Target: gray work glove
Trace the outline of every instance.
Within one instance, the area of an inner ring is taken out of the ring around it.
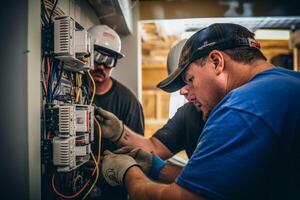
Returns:
[[[117,118],[114,114],[103,109],[99,107],[95,106],[95,116],[101,126],[102,136],[103,137],[107,139],[114,141],[112,142],[117,142],[121,137],[124,130],[124,126],[122,121]]]
[[[152,155],[151,153],[146,151],[139,148],[137,148],[130,146],[126,146],[114,151],[115,154],[125,154],[130,156],[135,159],[136,162],[140,165],[142,170],[145,174],[149,174],[150,170],[152,166]]]
[[[125,154],[130,156],[135,159],[135,160],[137,163],[141,168],[143,172],[152,178],[152,179],[157,180],[161,169],[165,166],[166,162],[162,160],[156,155],[142,149],[129,146],[126,146],[124,147],[114,151],[115,154]]]
[[[104,153],[104,157],[102,165],[102,174],[108,184],[112,186],[116,186],[123,185],[124,183],[124,178],[127,171],[127,170],[133,166],[139,166],[133,158],[127,155],[121,154],[115,154],[111,152],[107,149]]]

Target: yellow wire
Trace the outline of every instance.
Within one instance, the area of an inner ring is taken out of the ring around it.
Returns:
[[[85,195],[83,198],[83,200],[86,199],[86,198],[95,186],[97,182],[99,175],[99,170],[100,160],[101,144],[101,137],[102,133],[101,131],[101,127],[97,119],[95,118],[94,118],[98,128],[99,137],[98,142],[98,154],[97,161],[95,158],[93,152],[91,152],[92,157],[96,166],[96,177],[93,184],[89,190]]]
[[[76,103],[79,103],[79,100],[81,96],[81,89],[82,83],[81,78],[81,74],[77,74],[76,72],[76,79],[78,87],[77,92],[76,99]]]
[[[98,140],[98,156],[97,161],[100,165],[100,161],[99,163],[100,159],[101,145],[101,137],[102,135],[101,128],[100,124],[96,118],[94,118],[98,128],[98,135],[99,139]]]
[[[96,177],[91,187],[85,195],[84,194],[83,200],[87,198],[87,197],[95,186],[98,180],[99,176],[99,168],[96,160],[94,156],[93,152],[91,152],[92,157],[94,161],[96,169]]]
[[[87,72],[92,82],[93,86],[93,92],[90,104],[91,106],[94,100],[96,89],[95,82],[92,76],[91,75],[89,69]]]

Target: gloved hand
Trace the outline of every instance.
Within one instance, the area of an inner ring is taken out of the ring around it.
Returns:
[[[115,154],[125,154],[130,156],[135,159],[135,160],[145,174],[149,175],[152,179],[157,180],[161,169],[165,166],[166,162],[162,160],[156,155],[154,154],[139,148],[137,148],[130,146],[126,146],[114,151]]]
[[[132,167],[133,166],[139,166],[133,158],[127,155],[121,154],[115,154],[107,150],[104,153],[104,159],[102,165],[102,174],[108,184],[112,186],[116,186],[123,185],[123,183],[124,177],[128,169]]]
[[[135,159],[136,162],[141,166],[142,170],[145,174],[147,174],[149,173],[152,166],[152,155],[151,153],[146,151],[139,148],[137,148],[130,146],[126,146],[114,151],[115,154],[125,154],[130,156]]]
[[[107,139],[114,141],[112,142],[117,142],[121,137],[123,133],[124,129],[124,125],[122,121],[117,118],[114,114],[103,109],[99,107],[95,106],[95,116],[101,126],[102,136],[103,137]]]

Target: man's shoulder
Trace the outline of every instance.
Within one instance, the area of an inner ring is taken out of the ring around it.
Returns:
[[[172,118],[172,119],[176,121],[179,120],[179,121],[183,120],[187,122],[186,123],[194,122],[195,121],[191,119],[197,119],[201,120],[202,119],[202,115],[201,112],[197,111],[197,110],[194,104],[190,102],[188,102],[183,105],[183,106],[180,107]],[[181,123],[183,122],[179,122]]]
[[[116,86],[112,88],[116,91],[116,93],[123,96],[127,98],[132,98],[137,99],[136,96],[130,89],[120,82],[114,79],[113,80],[115,85]]]
[[[131,94],[129,95],[134,95],[132,91],[122,83],[114,79],[113,79],[115,86],[116,90],[123,91],[126,93]]]
[[[180,113],[191,113],[198,112],[195,106],[192,102],[188,102],[186,103],[182,106],[179,108],[178,108],[177,112]]]
[[[300,105],[296,102],[300,102],[300,82],[297,77],[292,75],[287,71],[283,69],[272,69],[259,74],[250,81],[242,86],[233,90],[225,96],[219,104],[214,108],[214,112],[219,111],[225,111],[229,109],[233,109],[237,112],[250,114],[266,121],[274,121],[275,118],[280,118],[281,115],[289,113],[286,111],[294,110],[294,112],[299,112]],[[276,115],[273,114],[275,110],[276,111]]]

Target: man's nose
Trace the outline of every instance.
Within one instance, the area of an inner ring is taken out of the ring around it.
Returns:
[[[180,91],[180,95],[184,95],[184,96],[188,95],[188,91],[187,86],[185,86],[181,88]]]

